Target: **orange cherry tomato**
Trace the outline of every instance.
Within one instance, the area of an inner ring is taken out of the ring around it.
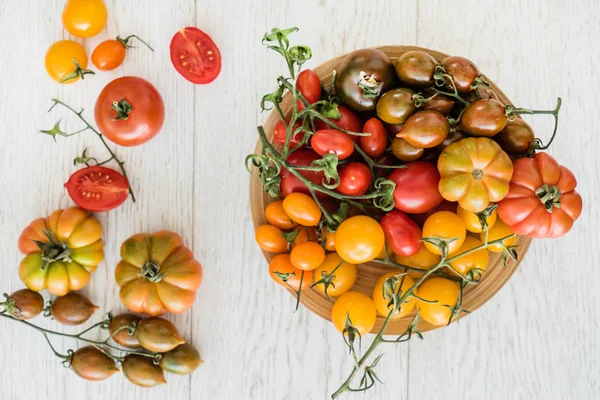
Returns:
[[[451,266],[459,273],[464,276],[470,271],[474,269],[480,270],[479,272],[483,271],[487,268],[489,261],[489,253],[487,249],[482,249],[463,256],[451,262]],[[458,255],[465,252],[482,245],[481,241],[473,237],[467,236],[462,246],[457,251],[455,255]]]
[[[354,291],[350,291],[339,297],[333,306],[332,311],[332,322],[338,331],[343,333],[347,321],[349,318],[353,327],[357,329],[362,337],[371,331],[375,325],[377,313],[375,305],[372,299],[363,293]]]
[[[314,242],[305,242],[293,248],[290,254],[290,259],[293,266],[302,270],[312,271],[322,264],[325,259],[325,252],[319,244]]]
[[[288,230],[293,228],[298,225],[296,222],[292,221],[290,217],[285,213],[283,206],[283,201],[280,200],[270,203],[265,210],[265,216],[267,220],[270,224],[279,228],[283,230]]]
[[[351,290],[356,281],[357,271],[356,265],[345,262],[341,258],[337,253],[331,253],[326,255],[325,259],[318,268],[314,270],[314,287],[326,296],[339,296]]]
[[[451,316],[451,309],[456,305],[458,296],[460,291],[459,283],[440,277],[433,277],[424,281],[418,288],[418,296],[423,299],[431,302],[434,301],[437,303],[430,303],[417,300],[417,306],[420,310],[420,316],[426,321],[434,325],[439,326],[448,324]]]
[[[283,201],[283,207],[287,215],[294,221],[303,226],[314,226],[318,224],[321,218],[322,212],[315,200],[303,193],[290,193]]]
[[[380,277],[375,285],[373,293],[373,300],[377,310],[383,317],[387,317],[393,307],[392,303],[390,305],[391,299],[387,298],[384,299],[384,291],[383,287],[386,280],[401,272],[401,271],[396,272],[392,271],[385,274]],[[416,302],[414,297],[409,297],[406,301],[405,300],[392,318],[399,318],[407,315],[415,309]],[[395,293],[404,293],[414,285],[414,281],[410,276],[398,277],[398,281]]]
[[[423,226],[423,238],[432,237],[436,237],[446,239],[456,239],[448,245],[449,254],[456,252],[462,245],[466,236],[466,229],[463,221],[457,214],[447,211],[441,211],[435,213],[428,217]],[[437,247],[430,243],[425,242],[425,245],[432,253],[441,255],[440,251]]]
[[[124,61],[126,54],[126,50],[133,47],[129,43],[132,38],[136,38],[153,51],[152,47],[135,35],[131,35],[124,38],[118,37],[115,39],[109,39],[99,44],[94,50],[91,57],[93,63],[100,71],[107,71],[115,69]]]
[[[95,36],[103,30],[106,24],[107,18],[107,10],[103,0],[68,0],[65,5],[62,16],[62,21],[65,28],[71,35],[81,38],[85,38]]]
[[[288,243],[282,235],[282,231],[278,228],[274,226],[266,224],[258,227],[255,232],[255,240],[263,250],[275,253],[282,253],[287,251]]]
[[[295,236],[291,244],[291,250],[296,246],[309,241],[317,241],[317,234],[314,228],[310,227],[298,226],[291,232],[283,234],[286,235]]]
[[[396,262],[409,267],[416,268],[424,271],[422,272],[411,270],[408,271],[408,275],[414,278],[419,278],[427,270],[433,266],[439,263],[440,259],[441,259],[440,255],[435,254],[430,251],[426,246],[422,246],[420,250],[414,255],[410,256],[402,256],[396,255],[395,258]]]
[[[514,231],[506,224],[502,220],[498,219],[494,225],[488,232],[488,243],[495,240],[501,239],[510,235],[514,234]],[[488,250],[494,252],[500,252],[500,253],[504,251],[504,247],[499,244],[489,245]],[[503,243],[506,247],[515,245],[517,241],[517,236],[504,240]],[[482,232],[480,235],[481,242],[485,242],[486,238],[486,232]]]
[[[300,286],[300,282],[302,282],[302,290],[307,289],[310,285],[313,279],[313,271],[303,271],[296,268],[291,263],[289,254],[279,254],[274,257],[269,265],[269,272],[272,279],[281,286],[288,288],[290,287],[295,290],[299,290]]]
[[[474,233],[478,233],[482,232],[482,226],[480,221],[478,217],[475,213],[468,211],[459,205],[457,208],[457,214],[463,221],[467,230]],[[497,218],[497,212],[495,208],[492,213],[484,220],[486,220],[488,229],[492,227],[495,223]]]
[[[330,231],[328,228],[324,228],[323,231],[323,241],[325,246],[325,250],[330,251],[335,251],[335,239],[336,235],[335,232]]]
[[[381,226],[375,219],[365,216],[354,216],[343,221],[336,232],[335,244],[336,250],[342,259],[350,263],[356,264],[365,263],[370,261],[377,257],[385,246],[385,239],[384,232]]]

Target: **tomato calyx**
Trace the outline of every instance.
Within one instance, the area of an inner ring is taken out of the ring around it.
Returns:
[[[321,279],[315,282],[311,285],[311,289],[320,284],[323,285],[323,290],[325,295],[328,300],[330,299],[328,292],[329,287],[336,288],[334,281],[336,278],[335,272],[337,271],[344,262],[345,261],[340,261],[336,267],[328,274],[324,271],[321,272]]]
[[[43,271],[47,268],[48,264],[59,261],[65,262],[69,263],[73,261],[71,257],[71,248],[65,243],[59,242],[51,231],[43,228],[42,233],[48,238],[49,242],[43,242],[35,240],[32,240],[39,248],[41,252],[43,262],[40,269]]]
[[[379,96],[383,82],[377,80],[374,74],[371,74],[364,71],[360,71],[359,76],[360,78],[356,85],[362,90],[363,97],[368,98],[375,98]]]
[[[73,64],[74,62],[75,67],[74,71],[66,75],[58,81],[60,82],[58,83],[63,83],[70,80],[75,79],[79,77],[83,80],[85,75],[89,74],[94,75],[96,75],[94,71],[82,68],[76,60],[75,58],[72,58]]]
[[[560,190],[557,186],[550,186],[547,184],[545,184],[534,192],[544,206],[547,212],[552,213],[554,208],[560,208],[561,206],[560,198],[562,194]]]
[[[125,99],[121,99],[120,101],[116,101],[112,103],[111,109],[117,112],[116,117],[109,119],[116,121],[121,119],[126,121],[129,117],[129,115],[133,109],[132,105]]]
[[[166,272],[161,272],[160,267],[157,263],[151,260],[147,260],[143,265],[141,271],[141,276],[149,281],[153,283],[158,283],[166,276]]]
[[[4,308],[4,312],[6,312],[10,315],[18,319],[22,319],[23,315],[22,311],[19,308],[16,304],[14,299],[10,298],[8,294],[4,292],[3,296],[4,296],[6,300],[4,302],[0,302],[0,306]]]
[[[133,37],[134,38],[138,40],[151,50],[154,53],[154,49],[147,43],[136,35],[130,35],[122,39],[120,36],[115,37],[117,38],[116,39],[125,49],[134,48],[136,47],[132,45],[131,46],[130,41]]]

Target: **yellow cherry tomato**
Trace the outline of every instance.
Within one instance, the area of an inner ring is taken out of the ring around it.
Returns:
[[[353,327],[357,329],[362,337],[371,331],[375,325],[377,313],[375,305],[372,299],[363,293],[354,291],[351,291],[344,294],[337,299],[332,309],[332,321],[337,330],[343,333],[348,317]]]
[[[492,228],[488,231],[488,242],[496,240],[501,239],[510,235],[514,234],[514,231],[500,219],[498,219]],[[488,250],[495,252],[503,252],[504,248],[499,244],[495,244],[488,247]],[[504,240],[503,244],[507,246],[512,246],[516,244],[517,240],[516,236],[509,239]],[[486,232],[481,232],[480,237],[481,241],[485,243]]]
[[[376,258],[381,259],[386,259],[386,248],[385,243],[383,247],[383,248],[377,256]],[[392,258],[393,260],[394,254],[388,245],[387,250],[387,254],[391,260]]]
[[[293,266],[302,270],[311,271],[315,269],[325,261],[325,252],[319,244],[314,242],[305,242],[293,248],[290,254],[290,259]]]
[[[439,326],[448,324],[451,314],[451,310],[456,304],[460,290],[459,283],[440,277],[433,277],[424,281],[418,288],[418,296],[423,299],[429,301],[436,301],[436,303],[430,303],[417,300],[417,306],[420,310],[420,316],[426,321],[434,325]]]
[[[283,201],[283,207],[287,215],[294,221],[303,226],[314,226],[318,224],[321,218],[322,212],[315,200],[303,193],[290,193]]]
[[[69,40],[61,40],[52,44],[48,50],[45,57],[45,67],[47,72],[51,78],[60,83],[70,84],[75,82],[81,78],[86,74],[94,73],[86,69],[88,64],[88,58],[83,46],[76,42]]]
[[[293,228],[299,225],[291,219],[285,212],[283,206],[283,201],[280,200],[270,203],[265,210],[265,216],[267,220],[270,224],[275,226],[283,230],[288,230]]]
[[[293,266],[290,260],[290,255],[286,254],[279,254],[273,258],[269,266],[269,272],[272,279],[280,285],[286,288],[290,287],[295,290],[298,290],[300,286],[300,282],[302,281],[302,290],[308,288],[312,281],[313,277],[313,271],[303,271],[298,269]]]
[[[317,233],[313,227],[298,226],[288,233],[290,235],[294,235],[295,237],[291,244],[291,250],[296,246],[309,241],[317,241]]]
[[[482,232],[482,228],[481,223],[477,215],[474,213],[466,210],[459,205],[458,204],[457,210],[457,214],[463,221],[467,230],[474,233],[478,233]],[[495,223],[497,218],[497,213],[495,208],[494,210],[486,219],[488,229],[492,227]]]
[[[419,251],[415,254],[411,256],[403,256],[395,255],[395,259],[397,263],[410,267],[417,268],[424,271],[422,272],[411,270],[408,271],[408,275],[414,278],[419,278],[427,270],[431,267],[439,263],[440,259],[441,259],[440,255],[432,253],[426,246],[422,246]]]
[[[476,269],[483,271],[487,268],[489,260],[489,253],[487,249],[481,249],[469,254],[465,255],[450,262],[451,266],[459,273],[464,276],[471,270]],[[462,246],[457,250],[455,254],[451,254],[450,257],[454,255],[458,255],[465,252],[482,245],[481,241],[473,237],[467,236]]]
[[[65,28],[71,35],[81,38],[85,38],[95,36],[103,30],[107,20],[107,10],[103,0],[68,0],[65,5],[62,16],[62,21]]]
[[[430,237],[436,237],[446,239],[455,238],[455,240],[448,245],[449,253],[452,253],[459,249],[462,245],[466,236],[466,229],[463,220],[455,213],[448,211],[439,211],[428,217],[424,224],[422,233],[423,238]],[[432,253],[441,255],[441,253],[437,247],[430,243],[425,242],[425,245]]]
[[[389,313],[393,308],[389,298],[384,298],[384,291],[383,287],[386,280],[398,274],[398,272],[391,271],[381,276],[376,283],[373,293],[373,300],[377,310],[383,317],[387,317]],[[392,318],[399,318],[407,315],[415,309],[416,302],[414,297],[409,297],[406,301],[405,300]],[[403,278],[402,276],[398,277],[398,281],[395,293],[404,293],[414,285],[414,280],[409,276],[407,275]],[[415,289],[415,294],[418,294]]]
[[[336,232],[335,244],[336,250],[342,259],[350,263],[357,264],[369,262],[378,256],[381,252],[385,245],[385,238],[383,230],[379,223],[375,219],[365,216],[354,216],[343,221]]]
[[[325,250],[330,251],[335,251],[335,236],[336,236],[335,232],[330,231],[328,228],[324,228],[323,231],[323,241],[325,245]]]
[[[345,262],[341,258],[337,253],[331,253],[325,256],[325,259],[321,265],[313,271],[314,286],[322,293],[327,296],[339,296],[351,290],[356,281],[357,271],[356,265]]]
[[[278,228],[271,225],[265,224],[257,228],[255,232],[255,240],[263,250],[275,253],[282,253],[287,251],[288,244],[282,235],[282,231]]]

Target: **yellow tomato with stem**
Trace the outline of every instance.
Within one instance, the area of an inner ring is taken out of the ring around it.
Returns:
[[[349,218],[342,222],[336,232],[335,244],[336,250],[342,259],[350,263],[357,264],[369,262],[376,258],[381,252],[385,245],[385,239],[384,232],[380,224],[375,219],[361,215]]]
[[[107,18],[107,10],[103,0],[68,0],[65,5],[62,16],[63,27],[72,35],[81,38],[85,38],[95,36],[103,30],[106,24]]]
[[[494,225],[488,232],[487,239],[488,243],[495,240],[501,239],[511,235],[515,232],[506,224],[502,220],[498,219]],[[504,252],[504,247],[500,244],[489,245],[488,250],[494,252]],[[512,246],[516,244],[517,240],[516,236],[513,237],[502,242],[506,247]],[[486,237],[486,232],[482,232],[480,236],[481,241],[485,243]]]
[[[282,204],[285,212],[292,220],[303,226],[316,226],[319,222],[323,213],[320,208],[313,198],[305,194],[296,192],[290,194],[284,199]]]
[[[456,305],[460,291],[460,287],[457,282],[447,279],[439,277],[433,277],[425,280],[418,288],[418,295],[421,300],[417,299],[417,307],[419,308],[421,318],[433,325],[439,326],[449,324],[452,310]]]
[[[310,271],[315,270],[318,266],[322,264],[325,259],[325,252],[319,244],[315,242],[305,242],[293,248],[290,254],[290,259],[293,266],[301,270]]]
[[[314,281],[313,286],[327,297],[332,296],[339,296],[351,290],[356,281],[357,273],[356,265],[345,262],[341,258],[337,253],[330,253],[325,256],[325,260],[313,271]]]
[[[377,313],[375,305],[372,299],[363,293],[354,291],[350,291],[339,297],[334,304],[332,310],[332,322],[338,331],[343,333],[347,322],[359,332],[361,336],[368,334],[374,327],[376,320]]]
[[[474,233],[479,233],[483,231],[481,222],[477,214],[466,210],[459,205],[458,204],[457,210],[457,214],[463,221],[467,230]],[[488,229],[492,227],[495,223],[497,219],[497,213],[495,208],[485,219]]]
[[[88,64],[88,58],[83,46],[76,42],[69,40],[61,40],[52,44],[45,55],[45,67],[47,72],[51,78],[60,83],[70,84],[75,82],[82,78],[87,74],[94,74],[94,72],[86,69]]]
[[[395,255],[395,259],[398,264],[401,264],[412,268],[416,268],[423,271],[422,272],[413,270],[408,270],[408,275],[414,278],[419,278],[427,270],[433,266],[439,263],[441,259],[440,255],[432,253],[426,246],[422,246],[419,251],[415,254],[411,256],[405,256]]]
[[[387,280],[397,275],[400,271],[396,272],[392,271],[384,274],[378,280],[375,285],[372,297],[377,310],[383,317],[387,317],[390,312],[393,308],[393,304],[391,304],[391,299],[385,294],[384,296],[384,285]],[[408,291],[414,284],[414,280],[410,276],[406,275],[404,276],[398,276],[395,289],[395,293],[401,295]],[[392,318],[400,318],[409,314],[415,308],[416,302],[414,297],[410,297],[403,302]],[[417,290],[415,290],[414,294],[417,294]]]
[[[463,220],[455,213],[448,211],[439,211],[428,217],[424,224],[422,232],[423,238],[431,237],[435,237],[443,239],[456,239],[448,244],[448,252],[449,254],[453,253],[461,247],[466,237],[466,229]],[[432,253],[440,255],[442,254],[438,248],[431,243],[425,242],[425,245]]]
[[[460,274],[464,276],[468,274],[472,270],[479,270],[480,273],[487,268],[489,261],[489,253],[487,249],[481,249],[460,257],[450,262],[450,265]],[[473,237],[467,236],[462,246],[454,254],[450,254],[449,258],[466,252],[482,245],[481,241]],[[451,272],[455,274],[453,270]]]
[[[281,286],[295,290],[299,290],[300,286],[301,286],[303,290],[309,287],[313,279],[313,271],[303,271],[296,268],[291,263],[289,254],[279,254],[273,258],[269,266],[269,272],[272,279]]]

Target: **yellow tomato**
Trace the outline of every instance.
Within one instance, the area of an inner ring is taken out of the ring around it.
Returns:
[[[357,329],[361,336],[363,336],[371,331],[375,325],[377,312],[375,305],[372,299],[363,293],[354,291],[350,291],[339,297],[332,308],[332,321],[334,325],[339,332],[343,332],[346,325],[347,318],[349,318],[353,327]]]
[[[283,201],[283,207],[287,215],[294,221],[303,226],[314,226],[318,224],[322,216],[322,212],[315,200],[303,193],[290,193]]]
[[[88,60],[87,55],[83,47],[79,43],[69,40],[60,40],[51,45],[46,54],[45,59],[45,67],[51,78],[58,82],[68,84],[76,82],[83,74],[88,73],[86,69],[88,64]]]
[[[277,227],[283,230],[288,230],[293,228],[298,225],[285,213],[283,206],[283,201],[280,200],[270,203],[265,210],[265,216],[268,223]]]
[[[417,300],[417,306],[421,311],[420,315],[425,321],[438,326],[448,324],[451,314],[451,308],[455,307],[460,290],[459,283],[440,277],[434,277],[426,280],[418,287],[418,296],[423,299],[429,301],[436,301],[436,303],[428,303],[423,301]]]
[[[386,247],[384,243],[384,246],[376,258],[381,259],[386,259]],[[394,256],[394,254],[388,245],[387,252],[387,254],[391,260]]]
[[[494,225],[489,231],[488,236],[488,242],[504,238],[514,233],[514,231],[499,218]],[[495,244],[488,247],[488,251],[489,250],[493,252],[503,252],[504,248],[499,244]],[[511,246],[516,244],[517,240],[516,236],[509,239],[504,240],[503,244],[507,246]],[[482,242],[485,242],[486,233],[482,232],[480,236]]]
[[[463,256],[451,262],[451,266],[463,276],[473,269],[477,269],[484,271],[487,267],[489,260],[489,254],[487,249],[482,249]],[[454,255],[458,255],[465,252],[482,245],[481,241],[473,237],[467,236],[462,246],[457,251],[455,254],[451,254],[450,257]]]
[[[327,296],[339,296],[351,290],[356,281],[357,271],[356,265],[345,262],[341,258],[337,253],[331,253],[326,256],[324,261],[318,268],[313,271],[315,286],[318,290]],[[320,280],[325,282],[317,284]]]
[[[341,223],[336,233],[335,244],[336,250],[342,259],[350,263],[356,264],[365,263],[370,261],[377,257],[385,246],[385,238],[383,230],[379,223],[375,219],[365,216],[356,216],[347,219]]]
[[[335,232],[330,231],[328,228],[324,228],[323,231],[323,240],[325,244],[325,250],[330,251],[335,251]]]
[[[290,254],[290,259],[293,266],[301,270],[312,271],[322,264],[325,258],[325,252],[319,244],[314,242],[305,242],[293,248]]]
[[[68,0],[63,11],[62,17],[62,21],[65,28],[71,35],[82,38],[92,37],[100,33],[106,24],[107,18],[107,10],[103,0]]]
[[[463,221],[467,230],[471,232],[478,233],[482,232],[482,228],[481,223],[477,215],[474,213],[466,210],[459,205],[457,208],[457,214]],[[492,227],[495,223],[497,218],[497,213],[495,208],[494,210],[486,219],[488,229]]]
[[[391,299],[388,298],[384,299],[384,293],[383,286],[386,280],[394,276],[398,273],[392,271],[381,276],[378,280],[374,288],[373,295],[373,300],[377,310],[382,316],[387,317],[389,313],[393,308],[393,304],[390,304]],[[409,297],[406,301],[405,300],[392,318],[399,318],[408,315],[415,307],[416,302],[414,297]],[[404,293],[414,285],[414,280],[409,276],[404,276],[404,279],[401,276],[397,278],[398,280],[397,287],[394,293]],[[414,294],[417,294],[416,289]]]
[[[410,256],[403,256],[395,255],[395,259],[397,263],[410,267],[420,269],[424,272],[434,265],[438,264],[441,258],[440,255],[432,253],[426,246],[422,246],[418,252],[414,255]],[[414,278],[420,277],[423,273],[418,271],[408,270],[408,275]]]
[[[449,253],[453,253],[461,247],[466,237],[466,229],[463,220],[455,213],[448,211],[439,211],[428,217],[424,224],[422,233],[423,238],[430,237],[436,237],[446,239],[450,239],[455,238],[455,240],[449,244]],[[425,242],[425,245],[432,253],[441,255],[441,253],[437,247],[430,243]]]

